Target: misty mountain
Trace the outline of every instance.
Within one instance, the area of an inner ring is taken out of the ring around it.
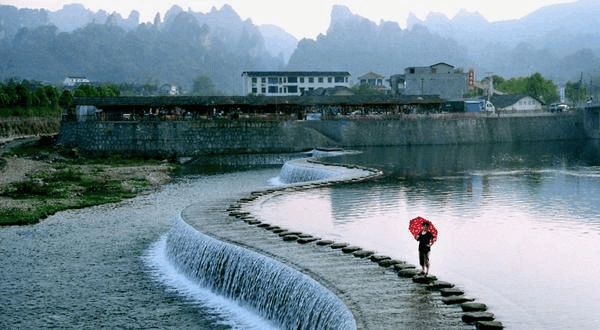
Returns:
[[[265,47],[272,56],[282,58],[286,64],[297,46],[298,41],[295,37],[276,25],[260,25],[259,28],[263,36],[265,43]]]
[[[448,38],[452,38],[468,50],[472,62],[476,64],[480,71],[493,71],[508,76],[528,75],[533,71],[539,71],[554,79],[562,81],[579,77],[581,72],[597,72],[600,52],[600,27],[597,23],[600,16],[600,1],[592,0],[581,0],[573,3],[560,4],[544,7],[520,19],[496,22],[489,22],[478,13],[461,11],[451,19],[439,13],[430,13],[424,21],[411,14],[407,22],[408,27],[425,26],[431,31]],[[574,63],[577,58],[586,59],[588,63]]]
[[[70,32],[63,32],[53,24],[40,25],[34,28],[26,27],[19,29],[12,39],[0,42],[0,80],[15,76],[57,83],[69,75],[83,75],[94,81],[145,83],[170,83],[189,88],[196,77],[203,75],[210,77],[218,89],[230,93],[241,92],[241,72],[245,70],[271,70],[279,68],[284,64],[281,59],[271,56],[267,51],[259,28],[249,20],[243,20],[227,5],[220,10],[215,9],[206,14],[187,11],[174,7],[166,13],[164,23],[158,15],[154,23],[137,24],[139,17],[134,13],[126,20],[114,14],[108,15],[102,24],[87,16],[92,22]],[[70,7],[66,12],[64,7],[62,14],[75,12],[82,8]],[[63,25],[64,30],[70,28]]]
[[[404,72],[404,68],[409,66],[428,65],[444,61],[455,65],[465,65],[469,63],[466,51],[453,40],[430,32],[427,28],[419,26],[409,30],[403,30],[397,23],[383,21],[378,24],[360,16],[354,14],[346,7],[337,5],[333,7],[331,14],[331,22],[326,34],[317,36],[316,40],[304,39],[300,41],[288,64],[288,69],[301,70],[338,70],[349,71],[354,78],[371,71],[386,75]]]

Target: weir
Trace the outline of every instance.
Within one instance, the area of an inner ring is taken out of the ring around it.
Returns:
[[[356,329],[356,323],[350,311],[335,295],[311,278],[279,262],[252,251],[214,239],[197,231],[180,218],[167,236],[167,256],[179,271],[198,282],[200,286],[206,287],[219,294],[249,307],[268,319],[287,329]]]

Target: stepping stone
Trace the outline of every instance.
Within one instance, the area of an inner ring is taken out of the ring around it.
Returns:
[[[272,231],[276,229],[282,229],[278,226],[271,225],[265,228],[268,230],[271,230]]]
[[[284,236],[283,239],[285,241],[295,241],[299,239],[298,236],[292,235],[287,235],[289,236]]]
[[[416,269],[416,266],[409,264],[397,264],[392,267],[396,270],[399,271],[406,269]]]
[[[474,323],[478,321],[493,321],[494,319],[494,314],[487,312],[471,312],[463,314],[462,319],[464,322],[469,323]]]
[[[419,272],[417,270],[413,269],[404,269],[397,272],[399,277],[407,278],[411,278],[417,275],[418,275]]]
[[[251,220],[246,222],[249,223],[247,224],[254,225],[261,224],[261,221],[255,220]]]
[[[292,235],[294,236],[298,236],[302,234],[301,232],[289,231],[285,231],[278,234],[278,235],[283,237],[284,236]]]
[[[281,228],[277,228],[279,229],[273,229],[272,232],[276,234],[283,233],[281,232],[286,232],[286,230]]]
[[[440,289],[440,292],[443,297],[454,296],[459,296],[464,294],[464,291],[461,290],[457,288],[447,288],[443,289]]]
[[[374,254],[374,251],[362,250],[361,250],[353,253],[354,256],[360,258],[364,258],[369,257]]]
[[[257,226],[258,227],[262,228],[266,228],[270,227],[270,225],[266,223],[262,223]]]
[[[334,241],[328,240],[319,240],[321,241],[317,241],[316,244],[320,246],[324,246],[334,244]]]
[[[379,262],[383,260],[391,259],[390,257],[381,255],[374,255],[369,258],[374,262]]]
[[[487,306],[485,304],[481,303],[480,303],[468,302],[470,303],[465,303],[461,304],[461,307],[464,312],[474,312],[485,311],[487,310]]]
[[[436,281],[430,284],[426,287],[430,290],[438,290],[442,289],[453,288],[454,286],[454,284],[448,282],[442,281]]]
[[[358,251],[363,249],[357,246],[347,246],[342,248],[342,252],[347,253],[352,253]]]
[[[476,329],[479,330],[497,330],[504,329],[503,325],[501,322],[497,321],[478,321],[476,324]]]
[[[467,298],[463,296],[448,296],[450,297],[446,297],[442,298],[442,302],[445,304],[449,305],[460,304],[467,302],[471,302],[475,300],[471,298]]]
[[[296,241],[301,244],[305,244],[313,242],[318,240],[318,239],[313,237],[309,238],[301,238],[301,237]]]
[[[386,259],[385,259],[378,262],[379,266],[387,268],[388,267],[398,264],[402,263],[402,262],[398,260]]]
[[[302,234],[297,236],[301,237],[299,238],[312,238],[313,236],[309,234]]]
[[[349,245],[346,243],[334,243],[329,246],[333,249],[340,249]]]
[[[437,277],[429,275],[427,276],[422,275],[418,275],[414,277],[413,278],[413,282],[421,284],[428,284],[433,282],[437,280]]]

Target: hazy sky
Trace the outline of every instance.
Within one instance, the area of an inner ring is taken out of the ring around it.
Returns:
[[[19,7],[60,9],[63,4],[76,2],[81,3],[93,10],[103,9],[110,12],[117,11],[126,17],[132,9],[140,11],[143,21],[151,21],[157,11],[162,14],[175,3],[186,9],[190,8],[195,11],[207,12],[214,6],[218,8],[228,2],[242,18],[251,18],[255,24],[274,24],[280,26],[298,38],[306,37],[313,38],[320,33],[325,32],[329,24],[329,18],[331,7],[335,4],[345,4],[355,13],[378,22],[382,19],[399,22],[404,27],[409,13],[412,12],[422,19],[430,12],[441,12],[452,18],[461,9],[479,12],[490,21],[494,21],[519,18],[545,5],[560,3],[574,2],[574,0],[420,0],[260,0],[123,0],[116,1],[110,0],[81,0],[77,1],[49,0],[2,0],[2,4],[9,4]]]

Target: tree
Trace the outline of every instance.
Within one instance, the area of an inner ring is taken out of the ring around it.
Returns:
[[[503,92],[511,94],[525,94],[537,98],[546,103],[552,103],[558,101],[559,97],[556,85],[550,80],[545,79],[540,73],[536,73],[528,77],[524,77],[512,78],[496,85],[496,89]]]
[[[379,95],[384,93],[380,91],[367,84],[359,84],[352,86],[352,90],[355,94],[356,95]]]
[[[218,94],[216,89],[211,79],[207,76],[202,75],[193,80],[192,90],[191,94],[199,96],[209,96]]]
[[[576,104],[583,101],[586,101],[588,97],[588,92],[587,88],[581,81],[575,82],[570,82],[570,81],[566,83],[565,90],[565,95],[572,103]]]
[[[68,90],[63,90],[63,91],[60,96],[59,100],[59,104],[62,108],[66,109],[70,107],[71,107],[73,100],[73,94]]]

